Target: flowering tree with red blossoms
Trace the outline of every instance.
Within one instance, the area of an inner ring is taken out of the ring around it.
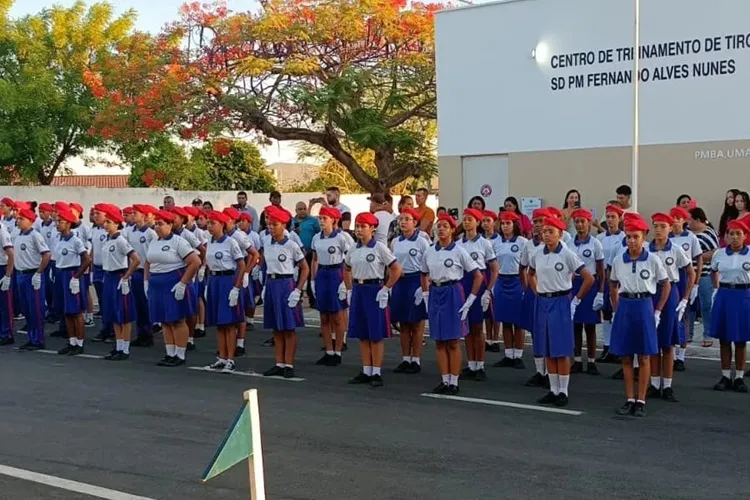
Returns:
[[[86,76],[93,93],[105,103],[93,130],[102,137],[123,143],[142,142],[157,134],[176,133],[184,139],[204,139],[229,135],[250,134],[261,140],[302,141],[320,148],[345,167],[362,187],[371,192],[385,191],[408,178],[431,174],[436,164],[429,128],[436,118],[433,15],[442,6],[414,2],[407,8],[404,0],[332,0],[325,2],[298,0],[268,0],[258,12],[231,13],[223,4],[189,4],[182,7],[180,20],[167,27],[158,37],[136,34],[118,46],[115,53],[98,61]],[[357,162],[358,152],[370,150],[374,155],[375,175]]]

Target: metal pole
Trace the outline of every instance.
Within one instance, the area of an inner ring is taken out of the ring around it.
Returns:
[[[638,185],[639,179],[639,90],[640,84],[639,80],[640,70],[639,56],[640,38],[640,0],[634,0],[635,4],[634,11],[634,75],[633,80],[634,84],[633,115],[633,136],[632,159],[631,182],[632,190],[631,205],[634,211],[638,211],[638,195],[639,189]]]

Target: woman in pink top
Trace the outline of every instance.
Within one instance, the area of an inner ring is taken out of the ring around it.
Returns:
[[[514,212],[520,216],[520,220],[519,223],[521,231],[521,235],[526,238],[530,237],[533,228],[532,223],[528,216],[527,216],[520,211],[518,202],[516,198],[512,196],[505,198],[504,207],[505,211]]]

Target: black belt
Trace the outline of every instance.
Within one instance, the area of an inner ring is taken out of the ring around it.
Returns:
[[[518,278],[521,276],[518,274],[500,274],[499,273],[498,278],[505,279],[509,279]]]
[[[136,273],[144,273],[144,268],[138,268],[133,272]]]
[[[57,268],[58,271],[76,271],[80,269],[80,266],[71,266],[73,267],[61,268]]]
[[[341,269],[342,265],[342,263],[339,264],[321,265],[318,266],[319,269]]]
[[[360,280],[352,280],[353,284],[356,285],[366,285],[379,284],[383,284],[383,280],[381,279],[362,279]]]
[[[267,279],[275,280],[282,279],[286,279],[293,278],[293,274],[267,274]]]
[[[416,271],[416,272],[407,273],[403,273],[402,276],[403,277],[409,277],[417,275],[421,275],[422,274],[420,271]]]
[[[106,271],[107,273],[112,274],[121,274],[127,272],[127,268],[124,268],[122,269],[110,271]]]
[[[640,299],[651,298],[652,294],[646,292],[643,292],[639,293],[619,293],[619,297],[629,299]]]
[[[742,283],[720,283],[719,286],[720,288],[735,289],[750,289],[750,284]]]
[[[548,298],[554,298],[559,297],[566,296],[570,294],[571,290],[566,290],[564,291],[542,293],[537,292],[539,297]]]
[[[455,285],[459,283],[459,280],[448,280],[450,281],[437,282],[433,281],[432,280],[431,285],[437,287],[443,287]]]
[[[33,274],[37,272],[37,269],[31,269],[27,270],[17,270],[18,273],[25,275],[29,274]]]
[[[235,274],[237,270],[222,270],[220,271],[210,271],[210,275],[213,276],[231,276]]]

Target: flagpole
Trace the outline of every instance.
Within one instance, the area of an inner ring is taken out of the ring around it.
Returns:
[[[634,80],[633,119],[633,144],[632,153],[631,182],[632,188],[631,205],[634,211],[638,211],[639,175],[639,90],[640,84],[639,80],[640,70],[639,56],[640,40],[640,0],[634,0]]]
[[[250,443],[252,452],[248,460],[251,500],[266,500],[264,481],[263,456],[261,442],[260,421],[258,397],[256,388],[244,392],[244,399],[248,405],[250,417]]]

